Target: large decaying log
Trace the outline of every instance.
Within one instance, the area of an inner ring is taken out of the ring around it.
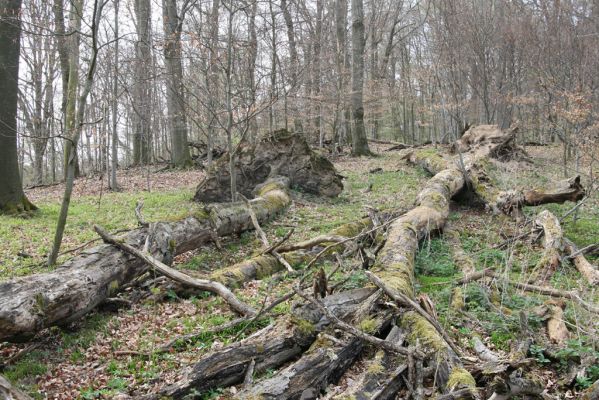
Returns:
[[[334,398],[340,400],[350,398],[357,400],[386,400],[393,399],[396,393],[400,390],[404,383],[402,375],[407,369],[407,361],[405,356],[399,356],[390,352],[381,349],[377,351],[374,357],[368,361],[366,367],[361,374],[353,379],[353,385],[351,385],[340,395]],[[386,341],[402,345],[404,336],[398,327],[394,326],[385,339]]]
[[[435,231],[443,228],[449,213],[449,200],[464,188],[466,182],[462,171],[456,167],[451,166],[437,173],[417,196],[416,207],[391,224],[388,233],[387,241],[371,271],[390,288],[411,299],[415,298],[414,283],[414,260],[419,241]],[[401,326],[407,333],[408,344],[423,346],[425,350],[435,353],[430,360],[435,366],[437,384],[450,390],[462,387],[475,387],[475,380],[463,367],[458,357],[439,333],[423,316],[413,311],[410,311],[401,316]],[[447,165],[442,161],[428,162],[429,168],[443,168]],[[468,160],[468,166],[472,161]]]
[[[551,203],[563,203],[567,201],[579,201],[586,195],[579,176],[551,183],[547,187],[519,190],[500,191],[493,183],[486,168],[489,159],[494,159],[502,162],[511,160],[522,161],[530,161],[529,156],[522,147],[516,145],[515,141],[517,129],[513,129],[507,132],[500,129],[495,125],[480,125],[472,127],[457,141],[452,146],[453,152],[465,153],[469,158],[479,160],[468,168],[468,176],[472,183],[472,188],[481,201],[495,212],[518,215],[522,206],[533,206]],[[441,165],[445,165],[447,161],[440,155],[431,154],[431,150],[422,150],[409,153],[406,158],[415,163],[419,164],[432,174],[439,171]]]
[[[305,192],[334,197],[338,195],[343,189],[341,177],[336,171],[333,165],[328,159],[312,150],[304,138],[300,135],[290,133],[285,130],[278,130],[264,137],[256,145],[241,144],[235,156],[235,172],[237,180],[237,190],[245,196],[249,197],[253,188],[264,181],[269,177],[279,175],[288,177],[293,188],[297,188]],[[203,202],[226,201],[231,198],[230,187],[229,154],[225,153],[222,157],[215,162],[207,169],[205,178],[199,183],[194,200]]]
[[[572,242],[563,236],[563,231],[557,217],[547,210],[543,210],[537,216],[535,220],[536,224],[542,228],[543,236],[543,243],[545,250],[532,275],[531,281],[535,281],[539,280],[543,281],[547,280],[560,264],[564,258],[568,256],[573,259],[574,265],[591,286],[599,283],[599,270],[588,261]]]
[[[262,381],[245,391],[239,393],[238,398],[243,399],[279,399],[283,400],[316,399],[320,392],[329,382],[337,380],[353,362],[362,349],[362,340],[347,334],[338,339],[327,334],[321,333],[310,349],[296,362],[277,373],[274,377]]]
[[[81,317],[119,290],[121,286],[145,271],[147,267],[143,261],[110,245],[101,245],[88,250],[51,272],[23,277],[0,283],[0,340],[22,340],[49,326],[66,324]],[[149,249],[154,257],[166,263],[175,255],[188,251],[213,240],[215,234],[223,236],[244,231],[253,227],[247,208],[243,203],[209,205],[204,210],[177,222],[155,224],[154,239]],[[266,221],[287,207],[291,200],[287,192],[288,180],[279,176],[256,188],[256,198],[251,201],[259,221]],[[142,248],[149,230],[141,228],[129,232],[123,241],[136,248]]]
[[[544,282],[548,280],[557,269],[560,264],[561,260],[560,254],[562,253],[564,247],[563,240],[563,232],[558,219],[546,209],[538,214],[535,220],[536,225],[543,229],[543,240],[544,252],[541,258],[537,264],[532,274],[530,281],[535,282],[539,281]]]
[[[284,318],[243,340],[207,354],[188,371],[180,381],[166,388],[159,395],[177,399],[182,398],[190,393],[202,393],[217,387],[225,387],[239,383],[244,380],[246,370],[253,358],[255,362],[255,373],[260,373],[270,368],[275,368],[296,357],[304,351],[314,342],[318,333],[328,326],[329,322],[317,309],[310,305],[305,305],[294,310],[292,316]],[[374,293],[373,289],[360,289],[352,291],[335,294],[322,299],[326,306],[339,318],[345,318],[357,309],[360,303]]]

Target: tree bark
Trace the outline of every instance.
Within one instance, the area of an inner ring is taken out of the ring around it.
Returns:
[[[0,194],[0,212],[15,213],[26,211],[37,209],[27,198],[23,192],[17,152],[17,110],[21,20],[21,0],[0,0],[0,94],[0,149]]]
[[[182,380],[166,388],[161,392],[159,396],[168,396],[174,399],[180,399],[192,392],[203,393],[213,388],[230,386],[244,381],[245,371],[253,358],[255,361],[255,372],[259,373],[269,369],[276,368],[301,354],[314,342],[318,333],[327,327],[330,322],[316,309],[310,305],[304,305],[294,310],[292,315],[286,317],[243,340],[205,355],[200,360]],[[373,293],[372,289],[360,289],[328,296],[322,301],[338,318],[345,318],[357,309],[358,305]]]
[[[134,7],[136,22],[137,40],[135,43],[135,50],[136,54],[135,63],[135,70],[133,94],[134,130],[133,139],[133,165],[144,165],[149,163],[151,158],[151,125],[152,73],[151,69],[152,63],[152,56],[151,51],[152,45],[151,8],[151,4],[150,0],[134,0]]]
[[[163,21],[165,37],[166,39],[164,48],[165,60],[167,71],[166,83],[167,87],[167,106],[168,110],[171,134],[171,163],[175,166],[185,166],[189,165],[191,161],[187,139],[188,135],[187,128],[187,120],[185,108],[185,96],[184,92],[182,59],[181,38],[183,23],[183,16],[178,13],[176,0],[163,0]]]
[[[114,191],[118,191],[119,187],[117,179],[118,157],[118,141],[119,143],[117,118],[118,118],[118,96],[119,60],[119,8],[120,0],[114,0],[114,27],[115,31],[114,62],[113,70],[114,74],[113,78],[112,95],[112,112],[111,117],[112,121],[112,132],[110,172],[109,187]]]
[[[303,123],[300,113],[304,110],[300,110],[298,95],[300,87],[300,76],[299,72],[300,68],[298,52],[297,53],[296,38],[294,28],[293,21],[287,0],[281,0],[281,6],[286,26],[289,45],[290,59],[291,90],[290,90],[289,94],[292,100],[291,105],[291,110],[293,115],[294,127],[294,132],[299,134],[303,133]]]
[[[369,155],[370,153],[366,136],[364,121],[363,91],[364,77],[364,49],[365,45],[363,0],[352,0],[352,96],[351,94],[354,125],[352,132],[352,155],[356,156]]]
[[[0,283],[0,341],[24,339],[49,326],[66,324],[81,317],[118,291],[120,287],[145,271],[147,267],[143,261],[129,255],[110,245],[102,245],[93,248],[67,262],[52,272],[20,278]],[[158,224],[150,253],[161,261],[167,263],[175,255],[197,248],[203,244],[213,240],[214,234],[221,236],[242,232],[252,228],[252,223],[244,203],[209,205],[206,210],[177,222]],[[278,178],[258,190],[258,196],[251,203],[259,221],[265,221],[282,211],[291,201],[287,193],[288,180]],[[147,228],[132,230],[123,240],[134,247],[141,247],[147,235]]]

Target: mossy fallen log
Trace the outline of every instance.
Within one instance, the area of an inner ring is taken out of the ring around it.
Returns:
[[[276,257],[271,254],[261,254],[228,267],[216,271],[210,275],[210,279],[221,283],[230,288],[240,287],[245,283],[254,280],[264,278],[285,270],[285,266],[279,262]],[[363,230],[372,228],[373,224],[369,216],[359,220],[350,222],[342,225],[332,230],[330,234],[325,236],[347,239],[360,234]],[[282,257],[294,268],[300,267],[314,257],[313,253],[303,249],[292,251],[285,251],[294,247],[288,246],[288,249],[283,248],[280,252]],[[326,246],[335,242],[315,241],[320,246]],[[334,245],[330,250],[331,253],[339,249]],[[306,243],[311,241],[307,241],[301,245],[307,246]],[[392,215],[392,212],[388,212],[387,215]]]
[[[503,191],[499,190],[488,172],[493,168],[492,159],[501,162],[513,160],[520,161],[529,159],[524,149],[515,144],[515,130],[508,131],[500,130],[496,125],[479,125],[472,127],[456,142],[451,146],[453,151],[461,154],[464,159],[460,161],[460,157],[450,157],[440,149],[432,148],[426,148],[411,150],[403,157],[412,163],[419,165],[432,175],[437,173],[446,168],[466,168],[460,164],[465,161],[468,165],[467,169],[468,183],[480,202],[496,213],[502,212],[509,215],[519,215],[522,207],[553,203],[575,202],[581,200],[586,194],[578,176],[550,183],[544,187]]]
[[[147,270],[146,263],[110,245],[101,245],[85,251],[51,272],[19,278],[0,283],[0,341],[26,339],[48,326],[67,324],[83,316],[107,298],[113,296],[123,285]],[[153,238],[149,251],[154,257],[168,265],[173,256],[198,247],[213,240],[215,234],[223,236],[244,231],[253,227],[247,208],[241,203],[210,205],[200,212],[179,221],[167,223],[157,223],[153,232]],[[266,221],[285,209],[291,202],[288,192],[288,179],[278,177],[256,188],[256,198],[251,201],[258,219]],[[147,227],[130,231],[122,240],[138,249],[142,247],[148,234]]]
[[[254,371],[259,374],[270,368],[276,368],[288,361],[297,357],[310,347],[320,332],[327,327],[329,323],[316,308],[310,305],[306,305],[296,308],[291,315],[280,319],[276,323],[257,332],[243,340],[207,354],[200,359],[180,381],[167,387],[157,396],[147,398],[160,398],[164,396],[175,399],[183,398],[191,393],[200,394],[217,387],[223,388],[242,382],[247,368],[253,358],[255,362]],[[374,289],[359,289],[327,296],[323,301],[335,315],[341,318],[345,318],[357,309],[361,302],[373,294]]]

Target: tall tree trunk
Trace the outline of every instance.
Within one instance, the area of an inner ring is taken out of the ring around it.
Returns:
[[[85,113],[87,98],[92,88],[96,65],[98,51],[97,32],[102,10],[105,3],[100,0],[94,0],[91,28],[91,37],[92,41],[91,58],[89,62],[89,66],[81,95],[77,98],[79,82],[78,76],[79,68],[79,37],[81,29],[81,22],[83,11],[83,0],[73,0],[70,15],[70,27],[72,31],[69,55],[69,95],[67,99],[67,132],[68,136],[65,145],[65,157],[66,171],[65,188],[52,249],[49,255],[47,265],[55,265],[58,256],[66,223],[77,166],[76,157],[77,144],[81,135]]]
[[[296,40],[293,21],[287,0],[281,0],[281,7],[286,25],[289,44],[290,60],[291,89],[290,89],[289,93],[292,100],[292,105],[291,109],[293,114],[294,130],[297,134],[303,132],[303,125],[300,113],[298,95],[300,86],[299,73],[299,59],[297,51]]]
[[[227,143],[229,159],[230,182],[231,198],[232,203],[237,200],[237,188],[235,168],[235,153],[232,140],[233,119],[232,96],[232,65],[233,29],[233,20],[235,12],[233,8],[233,0],[230,0],[228,5],[229,9],[227,39],[227,53],[226,76],[226,98],[227,120]]]
[[[166,82],[167,90],[167,104],[171,133],[171,163],[175,166],[186,166],[190,164],[191,160],[188,146],[187,129],[183,80],[181,37],[183,21],[182,15],[178,15],[176,0],[163,0],[163,20],[165,39],[164,53],[167,72]]]
[[[352,106],[354,125],[352,132],[352,154],[356,156],[365,155],[370,155],[364,124],[363,90],[364,72],[364,50],[365,44],[363,0],[352,0],[352,97]]]
[[[208,107],[210,108],[207,139],[207,166],[212,165],[213,157],[212,152],[214,139],[216,135],[215,120],[217,116],[215,112],[217,108],[217,84],[218,71],[217,58],[218,32],[218,25],[220,0],[213,0],[210,18],[210,31],[209,54],[208,69],[207,73],[206,86],[208,94]]]
[[[118,18],[119,8],[119,0],[114,0],[114,23],[115,29],[114,64],[113,68],[114,74],[113,78],[112,97],[112,132],[111,155],[109,187],[114,191],[119,191],[119,186],[117,180],[118,156],[118,133],[117,129],[118,107],[118,87],[119,65],[119,22]]]
[[[77,34],[73,32],[72,26],[68,35],[66,32],[64,18],[64,4],[63,0],[54,0],[54,5],[53,9],[55,18],[55,29],[57,40],[57,45],[60,61],[62,80],[62,98],[61,106],[63,114],[63,122],[62,131],[68,131],[68,108],[68,98],[70,94],[69,89],[69,80],[71,76],[70,67],[70,58],[72,55],[69,50],[70,43]],[[66,142],[63,148],[63,177],[66,181],[66,164],[69,157],[67,152],[70,151],[70,144]],[[73,158],[73,162],[75,166],[75,177],[79,177],[80,173],[79,162],[77,152],[74,152]],[[74,87],[78,88],[78,75],[77,82]],[[75,99],[77,94],[75,93]]]
[[[258,44],[256,28],[256,18],[258,5],[258,1],[253,1],[249,23],[249,70],[248,72],[249,76],[250,104],[251,108],[250,113],[252,113],[256,105],[256,64],[258,52]],[[255,116],[251,116],[249,123],[250,142],[254,142],[258,134],[258,124]]]
[[[152,75],[151,32],[151,5],[150,0],[135,0],[134,5],[136,20],[137,41],[135,44],[136,58],[135,63],[135,79],[133,95],[133,108],[135,120],[135,126],[133,142],[133,163],[136,165],[143,165],[150,162],[151,120]]]
[[[17,212],[37,209],[34,205],[30,203],[23,192],[17,154],[17,110],[21,20],[21,0],[0,0],[0,94],[0,148],[0,190],[0,212]]]

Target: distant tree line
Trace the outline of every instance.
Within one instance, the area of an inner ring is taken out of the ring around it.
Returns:
[[[494,123],[504,128],[517,123],[525,140],[543,143],[556,141],[564,145],[564,157],[596,156],[599,131],[597,122],[599,67],[599,0],[232,0],[21,0],[0,0],[0,78],[1,84],[0,167],[8,172],[8,159],[16,158],[17,170],[0,177],[0,205],[8,202],[1,197],[20,175],[25,185],[37,185],[64,180],[71,165],[73,175],[96,173],[107,174],[111,187],[117,190],[116,168],[164,162],[180,167],[191,165],[195,151],[188,141],[204,147],[210,164],[214,147],[233,150],[240,140],[255,141],[263,132],[284,128],[303,134],[314,146],[350,146],[354,155],[369,154],[367,138],[395,140],[407,143],[446,142],[455,139],[467,124]]]

